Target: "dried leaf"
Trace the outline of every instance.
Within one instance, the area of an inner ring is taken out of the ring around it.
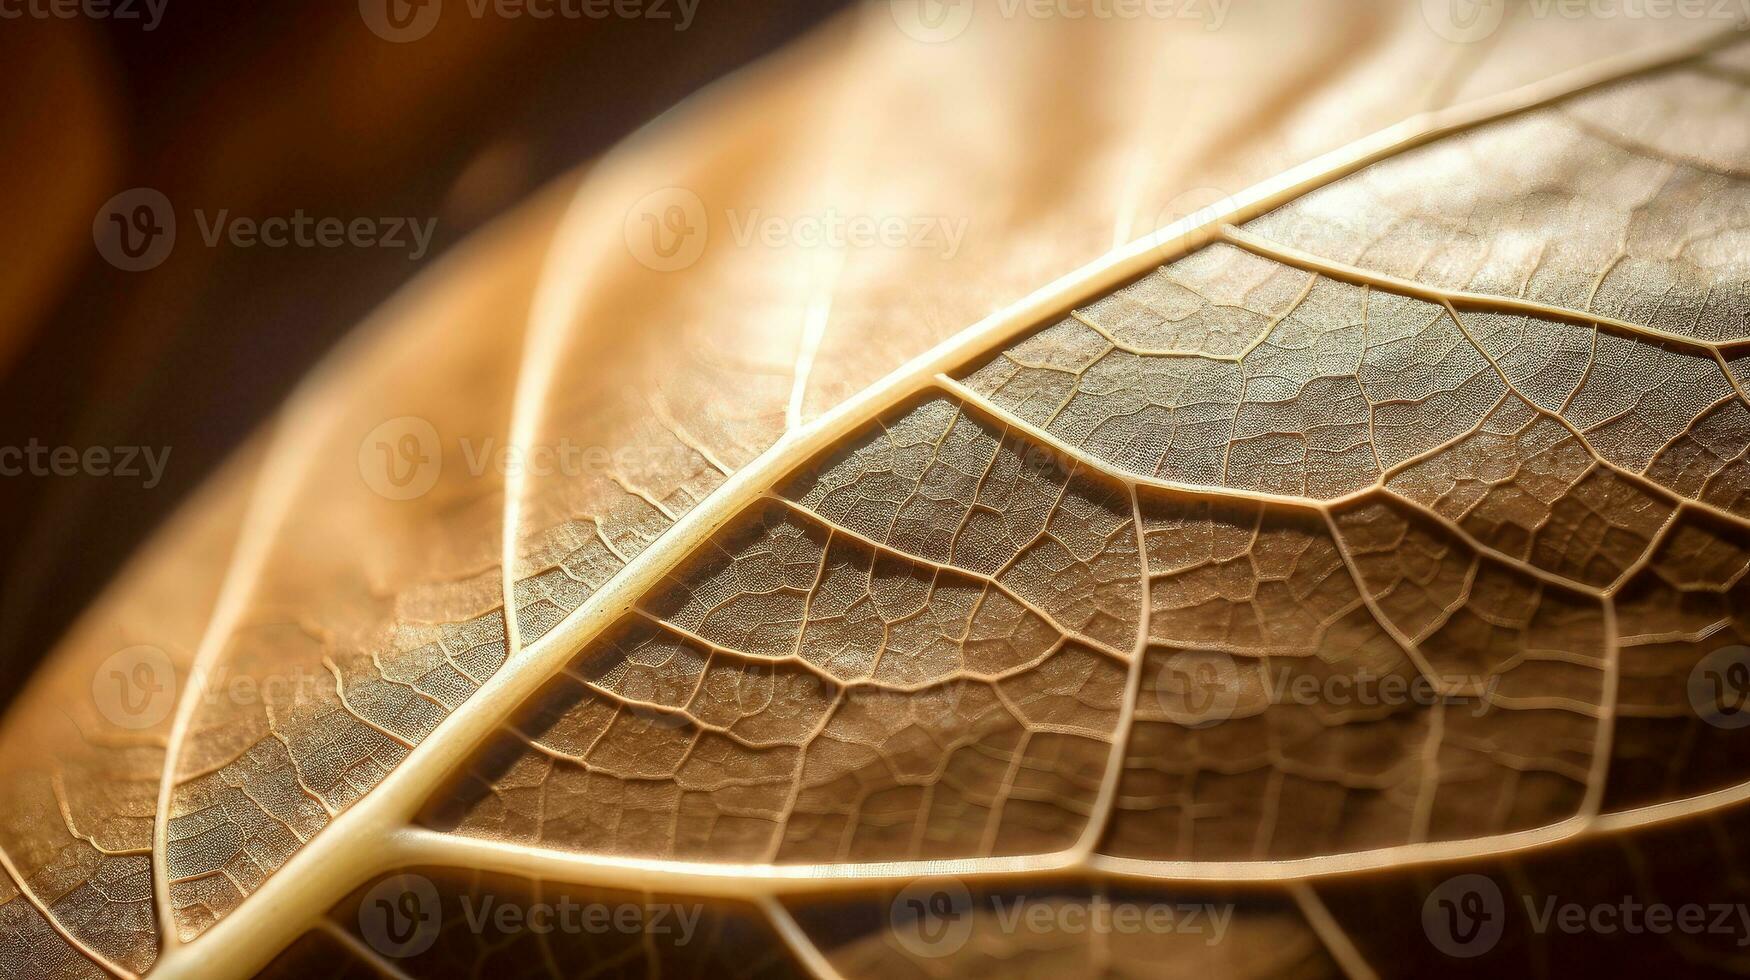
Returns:
[[[59,652],[0,732],[1,973],[192,975],[392,969],[409,972],[1058,973],[1364,974],[1554,960],[1744,967],[1735,932],[1552,932],[1539,902],[1738,903],[1729,850],[1750,778],[1730,699],[1750,671],[1743,579],[1750,555],[1745,45],[1690,22],[1620,54],[1621,22],[1554,23],[1523,7],[1486,47],[1447,43],[1410,8],[1348,4],[1237,9],[1221,31],[1182,18],[1131,26],[1012,18],[982,7],[965,33],[923,44],[893,26],[906,4],[847,19],[666,120],[436,268],[309,381],[266,434],[140,558]],[[567,907],[606,912],[611,928],[532,928]]]

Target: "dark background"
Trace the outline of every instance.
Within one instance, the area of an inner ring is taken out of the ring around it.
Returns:
[[[0,105],[0,144],[7,160],[0,194],[0,445],[172,447],[163,481],[151,490],[122,477],[0,476],[0,705],[10,700],[42,656],[152,530],[263,421],[311,364],[394,290],[473,230],[713,79],[768,52],[845,4],[843,0],[702,0],[687,31],[671,20],[472,18],[464,0],[449,0],[433,32],[414,43],[390,44],[369,31],[354,0],[302,4],[168,0],[160,24],[148,33],[137,19],[0,19],[0,67],[9,93]],[[129,274],[102,261],[92,241],[92,219],[112,194],[142,185],[163,191],[178,211],[178,239],[197,237],[191,210],[229,208],[238,215],[436,216],[431,253],[412,263],[403,250],[380,248],[179,248],[157,269]]]

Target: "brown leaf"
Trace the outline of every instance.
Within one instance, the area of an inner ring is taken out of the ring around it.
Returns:
[[[961,34],[924,36],[904,3],[848,17],[661,122],[445,261],[308,381],[251,453],[158,540],[60,652],[0,732],[0,842],[9,882],[0,917],[21,973],[237,974],[403,954],[409,971],[668,967],[719,972],[1218,971],[1321,974],[1404,970],[1379,930],[1440,904],[1398,884],[1437,873],[1499,874],[1501,852],[1526,852],[1542,892],[1587,895],[1597,848],[1654,846],[1675,820],[1731,821],[1745,785],[1742,744],[1694,679],[1737,685],[1750,504],[1745,495],[1744,49],[1683,21],[1657,46],[1612,55],[1622,22],[1553,23],[1522,7],[1485,46],[1444,41],[1415,7],[1269,5],[1126,25],[976,12]],[[592,908],[693,910],[708,942],[667,945],[647,917],[605,934],[479,925],[482,902],[526,913],[555,894]],[[1719,962],[1715,945],[1641,933],[1633,955]],[[1655,894],[1629,873],[1604,890]],[[1157,915],[1138,933],[1110,915]]]

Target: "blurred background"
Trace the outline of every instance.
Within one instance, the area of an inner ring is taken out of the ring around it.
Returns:
[[[18,0],[0,9],[0,64],[11,89],[0,114],[0,139],[7,161],[0,202],[0,446],[138,447],[133,476],[60,476],[26,471],[0,481],[0,704],[8,702],[38,661],[146,536],[262,421],[317,359],[395,289],[483,224],[709,82],[779,46],[845,4],[840,0],[670,0],[638,18],[468,16],[467,0],[451,0],[448,16],[402,0],[295,4],[243,4],[211,0],[112,0],[104,16],[55,17],[47,0]],[[178,248],[149,270],[125,271],[100,254],[94,232],[113,211],[131,219],[138,198],[115,195],[150,187],[173,203],[184,239],[202,235],[192,215],[404,217],[432,231],[428,246],[382,247]]]

